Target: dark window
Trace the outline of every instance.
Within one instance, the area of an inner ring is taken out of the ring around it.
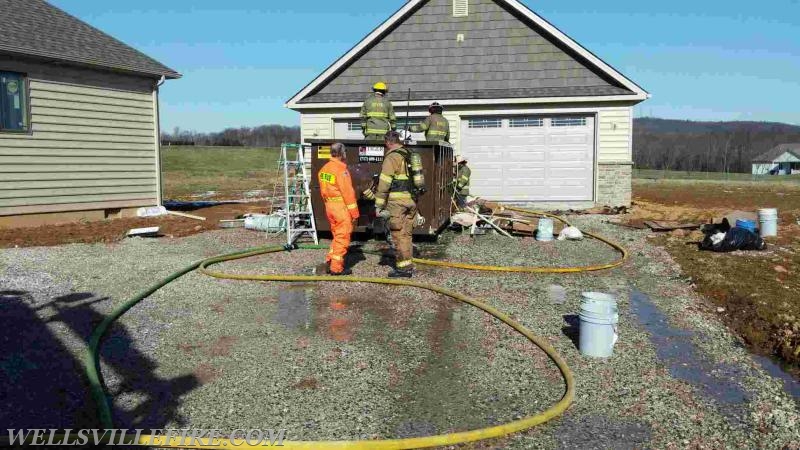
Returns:
[[[360,122],[349,121],[347,124],[348,131],[359,131],[359,133],[362,129],[361,124]]]
[[[0,131],[5,132],[24,132],[28,131],[28,112],[26,87],[26,81],[24,75],[11,72],[0,72]]]

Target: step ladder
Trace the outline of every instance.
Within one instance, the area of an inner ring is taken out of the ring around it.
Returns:
[[[285,202],[287,246],[292,246],[301,238],[311,238],[315,246],[319,244],[310,192],[310,178],[311,169],[304,156],[307,150],[310,154],[310,147],[299,144],[286,144],[281,145],[281,158],[280,162],[283,166]]]

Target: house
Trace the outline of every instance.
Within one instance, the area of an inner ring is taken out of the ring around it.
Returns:
[[[179,74],[173,70],[42,0],[0,0],[0,11],[3,17],[0,42],[0,227],[61,222],[79,219],[99,219],[130,214],[133,208],[161,203],[159,147],[158,87],[163,80],[179,78]]]
[[[788,144],[782,144],[757,157],[752,160],[752,175],[784,175],[800,173],[800,143]]]
[[[471,192],[490,200],[551,206],[584,207],[599,204],[616,206],[630,204],[632,156],[632,108],[650,96],[646,91],[517,0],[411,0],[287,102],[286,106],[301,113],[301,138],[361,138],[358,110],[374,82],[386,81],[399,118],[409,114],[412,122],[422,120],[431,101],[441,102],[451,126],[451,142],[457,152],[468,158],[472,171]]]

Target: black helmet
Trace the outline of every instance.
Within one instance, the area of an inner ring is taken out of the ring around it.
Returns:
[[[433,102],[429,107],[428,111],[432,114],[436,113],[440,114],[443,112],[443,108],[441,104],[437,102]]]

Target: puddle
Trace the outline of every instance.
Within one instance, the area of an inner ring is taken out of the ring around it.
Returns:
[[[313,285],[294,285],[279,292],[279,298],[276,312],[274,316],[274,321],[290,329],[311,329],[313,318],[312,309]]]
[[[733,365],[712,363],[692,341],[697,334],[693,332],[671,326],[667,317],[650,299],[646,294],[634,289],[631,293],[631,309],[640,325],[646,329],[661,361],[667,366],[670,373],[674,378],[685,381],[693,385],[704,395],[718,404],[722,412],[730,419],[740,416],[743,411],[742,406],[750,401],[749,395],[739,383],[747,375],[743,370]]]
[[[771,359],[767,357],[758,355],[753,355],[753,358],[757,361],[764,371],[768,373],[769,375],[782,381],[783,382],[784,390],[794,399],[796,403],[800,405],[800,382]]]

